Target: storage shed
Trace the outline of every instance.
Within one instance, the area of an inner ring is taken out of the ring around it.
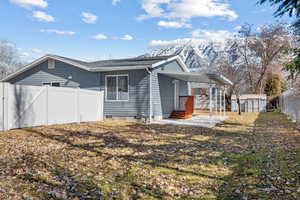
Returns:
[[[240,96],[241,110],[241,112],[266,112],[267,98],[268,97],[264,94],[246,94]],[[237,99],[235,95],[233,95],[231,99],[231,111],[234,112],[238,112],[238,108]]]

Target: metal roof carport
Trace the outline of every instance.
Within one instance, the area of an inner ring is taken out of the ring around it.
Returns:
[[[159,74],[165,75],[175,79],[190,82],[203,83],[207,84],[208,87],[210,91],[209,100],[209,109],[211,113],[213,109],[214,106],[216,113],[220,112],[221,114],[223,110],[224,117],[226,113],[226,103],[225,98],[226,90],[226,86],[233,85],[233,84],[230,80],[225,77],[221,75],[210,73],[206,73],[198,74],[200,73],[182,72],[159,72]],[[213,84],[216,91],[214,97],[213,96],[212,92]]]
[[[203,74],[187,72],[159,72],[159,74],[162,74],[171,77],[175,79],[181,80],[189,82],[207,83],[209,84],[228,85],[232,85],[232,82],[224,76],[210,73],[203,73]]]

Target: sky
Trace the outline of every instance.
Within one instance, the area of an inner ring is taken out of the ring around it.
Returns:
[[[16,44],[22,60],[29,62],[48,53],[89,61],[105,59],[113,59],[137,56],[167,45],[172,45],[186,39],[222,40],[235,34],[244,23],[252,24],[255,28],[273,23],[277,20],[289,23],[289,17],[274,18],[273,13],[276,8],[269,5],[257,5],[255,0],[0,0],[0,39]]]

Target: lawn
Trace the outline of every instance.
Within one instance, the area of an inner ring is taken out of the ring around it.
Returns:
[[[241,116],[231,113],[228,120],[212,129],[193,127],[182,127],[167,125],[147,125],[131,123],[88,123],[48,126],[0,132],[0,199],[140,199],[271,199],[300,199],[300,132],[296,125],[280,113],[248,113]]]

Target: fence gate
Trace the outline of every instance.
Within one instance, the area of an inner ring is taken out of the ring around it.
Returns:
[[[103,120],[103,92],[70,88],[64,88],[44,86],[32,86],[14,85],[7,83],[0,83],[0,130],[8,130],[18,128],[46,125],[70,123],[101,121]]]

